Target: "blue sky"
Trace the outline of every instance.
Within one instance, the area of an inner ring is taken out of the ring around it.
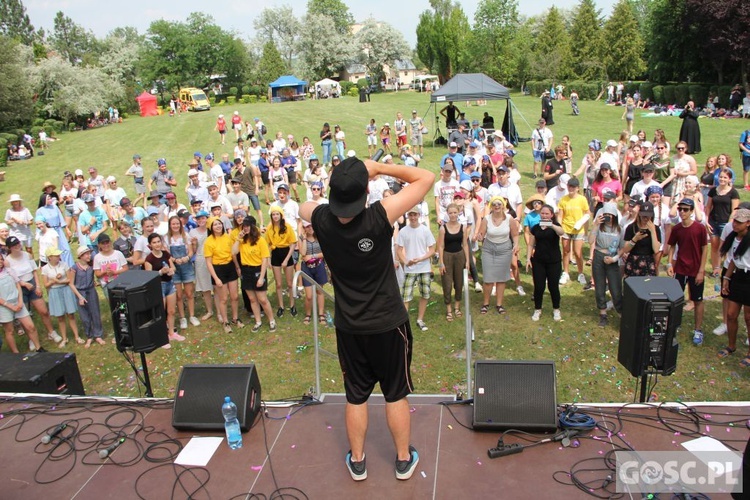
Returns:
[[[103,36],[118,26],[134,26],[143,34],[152,21],[160,19],[184,21],[189,13],[199,10],[208,13],[225,29],[236,31],[249,40],[253,35],[253,21],[261,8],[271,8],[288,5],[299,11],[298,16],[302,16],[306,8],[307,0],[265,0],[258,2],[243,0],[222,0],[216,3],[194,0],[171,1],[145,0],[114,1],[94,0],[23,0],[32,23],[36,28],[42,27],[48,32],[52,31],[54,17],[57,11],[62,11],[75,22],[92,31],[98,36]],[[401,32],[412,47],[416,44],[415,30],[420,12],[430,8],[428,0],[405,1],[401,0],[350,0],[345,2],[358,22],[371,16],[378,20],[388,22]],[[578,0],[536,0],[535,2],[519,1],[519,13],[528,16],[541,14],[553,5],[562,9],[571,8],[578,4]],[[471,23],[479,0],[461,0],[461,4]],[[609,17],[615,0],[595,0],[604,17]],[[220,6],[219,10],[207,10],[207,6]]]

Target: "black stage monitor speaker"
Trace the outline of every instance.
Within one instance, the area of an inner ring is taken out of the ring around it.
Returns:
[[[220,365],[197,365],[184,365],[179,378],[173,408],[173,427],[180,430],[203,430],[224,431],[224,419],[221,410],[225,396],[230,396],[238,409],[238,418],[242,432],[246,432],[251,428],[260,409],[261,399],[261,386],[254,364]]]
[[[620,327],[620,337],[618,351],[618,360],[633,376],[640,377],[651,367],[661,374],[670,376],[676,369],[678,344],[676,332],[681,323],[684,300],[684,293],[676,279],[665,277],[628,277],[624,282],[622,317]]]
[[[34,353],[22,354],[4,353],[0,354],[0,392],[18,392],[60,395],[85,395],[75,353],[52,353],[48,352]]]
[[[480,430],[522,429],[538,431],[554,431],[557,427],[556,400],[556,376],[554,361],[475,361],[475,372],[473,429]]]
[[[138,353],[148,353],[168,343],[168,335],[159,274],[155,271],[131,270],[118,276],[107,288],[116,343],[119,351],[131,350]]]

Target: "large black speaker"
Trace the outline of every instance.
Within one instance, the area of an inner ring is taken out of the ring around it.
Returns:
[[[168,343],[168,334],[159,273],[155,271],[131,270],[120,275],[113,281],[107,287],[114,331],[117,348],[120,352],[127,350],[148,353]]]
[[[254,364],[220,365],[197,365],[185,365],[180,375],[174,401],[172,426],[180,430],[205,430],[224,431],[224,419],[221,410],[225,396],[230,396],[238,409],[238,418],[242,432],[246,432],[251,428],[260,409],[261,399],[261,387]]]
[[[684,293],[676,279],[665,277],[630,277],[624,280],[623,304],[618,352],[618,360],[633,376],[640,377],[650,368],[663,375],[670,375],[676,370],[678,343],[676,332],[681,323],[684,300]]]
[[[0,392],[17,392],[66,395],[85,395],[75,353],[52,353],[48,352],[34,353],[22,354],[4,353],[0,354]]]
[[[480,430],[523,429],[538,431],[556,430],[557,426],[556,399],[556,376],[554,361],[476,361],[474,371],[475,378],[474,397],[473,429]]]

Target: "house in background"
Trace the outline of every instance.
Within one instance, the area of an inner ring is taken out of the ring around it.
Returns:
[[[395,85],[398,80],[401,89],[408,89],[415,79],[420,73],[410,59],[403,59],[395,62],[393,67],[386,65],[382,68],[385,76],[386,90],[395,90]],[[346,80],[356,84],[360,78],[367,78],[368,74],[366,67],[362,64],[352,63],[347,66],[339,75],[339,80]],[[371,82],[374,84],[379,84],[379,82]]]

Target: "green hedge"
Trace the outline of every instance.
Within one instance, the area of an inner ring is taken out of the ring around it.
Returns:
[[[4,132],[6,133],[0,133],[0,139],[6,140],[5,141],[5,142],[6,147],[8,143],[17,144],[19,137],[19,136],[13,133],[9,132]]]
[[[252,97],[248,94],[243,94],[242,97],[242,101],[245,105],[246,104],[250,103],[250,97]]]
[[[33,136],[31,137],[38,137],[39,133],[42,129],[44,127],[38,126],[32,126],[30,134]]]
[[[342,94],[348,94],[350,89],[356,86],[355,85],[355,84],[347,80],[342,80],[344,81],[339,82],[341,88]]]
[[[265,95],[260,95],[259,98],[260,102],[265,103],[269,102],[268,101],[268,96],[264,94]]]
[[[256,95],[250,94],[249,97],[249,103],[254,104],[258,102],[258,96]]]
[[[642,82],[639,87],[639,89],[641,96],[640,96],[642,100],[649,99],[653,101],[654,99],[654,94],[653,92],[654,84],[650,82]]]
[[[732,87],[730,86],[719,86],[718,89],[719,102],[719,106],[723,108],[728,108],[730,104],[729,99],[731,93]]]
[[[675,85],[664,85],[663,90],[664,100],[659,104],[667,105],[674,104],[676,99]]]
[[[235,103],[237,99],[235,95],[229,95],[227,98],[227,104],[233,104]]]
[[[76,126],[75,122],[72,122],[72,121],[68,123],[68,131],[72,132],[75,130]]]
[[[689,89],[690,99],[694,102],[696,106],[701,107],[705,106],[707,102],[709,89],[702,85],[689,85]]]
[[[230,87],[229,92],[229,96],[232,97],[232,96],[236,98],[238,95],[238,88],[236,87]]]
[[[241,89],[243,96],[247,94],[250,94],[250,86],[248,85],[243,85],[241,88]]]
[[[561,82],[565,88],[564,93],[567,97],[573,89],[577,91],[580,100],[595,100],[603,88],[601,82],[590,82],[579,80]],[[539,97],[545,91],[549,91],[553,84],[553,80],[541,80],[539,81],[528,81],[526,84],[532,96]]]
[[[664,101],[664,86],[662,85],[655,85],[652,89],[655,103],[663,103]]]
[[[674,103],[681,107],[685,105],[690,99],[690,94],[689,85],[685,84],[679,84],[674,86],[675,90],[675,99]]]
[[[35,118],[32,124],[35,126],[43,126],[45,121],[43,118]]]
[[[346,95],[348,95],[352,97],[358,97],[359,93],[359,89],[357,86],[353,86],[351,87],[350,87]]]

